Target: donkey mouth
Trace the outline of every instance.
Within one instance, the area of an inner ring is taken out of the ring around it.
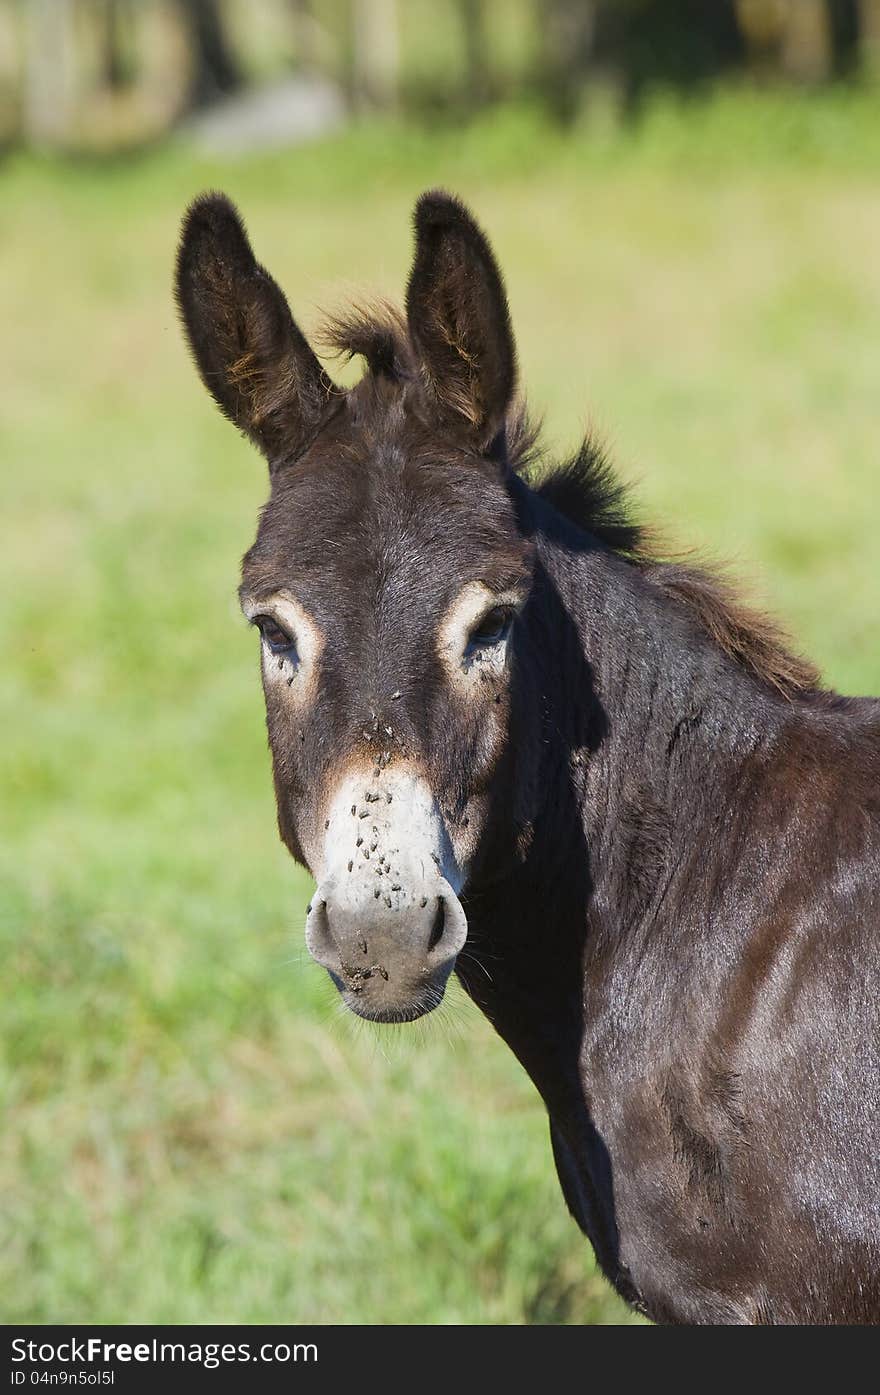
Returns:
[[[441,1004],[445,991],[445,982],[440,986],[429,983],[424,984],[413,994],[405,998],[378,1002],[367,996],[364,988],[344,979],[332,971],[328,971],[346,1006],[356,1015],[366,1020],[382,1024],[404,1024],[415,1021],[431,1012]]]

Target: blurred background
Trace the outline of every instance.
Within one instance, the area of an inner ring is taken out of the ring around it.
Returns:
[[[880,347],[880,2],[873,0],[137,0],[0,0],[0,517],[2,796],[0,800],[0,1099],[0,1321],[604,1323],[626,1319],[561,1202],[540,1102],[525,1076],[462,994],[414,1028],[374,1030],[346,1016],[301,943],[309,881],[277,844],[255,643],[236,609],[237,571],[267,489],[263,463],[215,412],[185,355],[169,287],[178,226],[185,204],[204,187],[223,187],[243,208],[258,255],[282,282],[304,327],[359,286],[400,297],[409,266],[411,205],[422,188],[441,183],[463,195],[491,236],[507,278],[525,384],[552,451],[570,449],[588,421],[600,427],[648,517],[675,539],[727,558],[843,691],[880,691],[877,552]]]

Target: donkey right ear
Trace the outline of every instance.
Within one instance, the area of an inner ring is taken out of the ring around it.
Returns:
[[[504,424],[516,386],[516,357],[503,281],[489,243],[467,209],[455,197],[438,190],[424,193],[417,202],[414,218],[416,237],[415,257],[407,291],[407,311],[410,336],[420,358],[424,385],[429,397],[448,422],[471,437],[482,450],[489,446]]]
[[[194,200],[184,219],[177,259],[175,293],[187,338],[204,384],[227,417],[253,440],[273,467],[300,454],[325,419],[336,391],[292,316],[285,297],[271,276],[256,261],[240,217],[233,204],[222,194],[206,194]]]

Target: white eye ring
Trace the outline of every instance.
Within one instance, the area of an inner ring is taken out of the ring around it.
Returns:
[[[290,592],[281,591],[241,599],[245,617],[260,628],[265,681],[284,681],[298,701],[310,700],[315,695],[319,662],[324,645],[324,635],[310,615]],[[297,677],[296,687],[292,689],[293,671]]]
[[[437,638],[438,656],[451,682],[460,685],[472,682],[476,672],[487,673],[493,671],[500,677],[508,658],[509,646],[507,642],[515,619],[522,607],[524,598],[522,591],[512,589],[501,594],[482,582],[476,581],[466,584],[450,604],[439,626]]]

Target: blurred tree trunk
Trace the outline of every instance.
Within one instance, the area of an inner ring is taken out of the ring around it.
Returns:
[[[470,107],[477,108],[489,103],[491,92],[484,0],[458,0],[458,7],[465,48],[465,67],[466,99]]]
[[[114,91],[120,91],[131,83],[134,75],[127,41],[127,22],[130,18],[128,0],[102,0],[102,74],[105,85]]]
[[[398,92],[399,62],[399,42],[396,0],[351,0],[350,14],[351,32],[351,59],[350,88],[353,105],[357,108],[370,107],[388,108],[396,104]]]
[[[292,24],[297,67],[307,72],[314,72],[318,67],[317,22],[313,14],[311,0],[291,0]]]
[[[190,39],[193,67],[188,96],[188,104],[191,109],[207,105],[221,97],[238,89],[243,84],[239,66],[227,38],[217,0],[178,0]]]
[[[620,75],[626,109],[632,115],[638,111],[645,93],[654,84],[672,85],[683,91],[694,90],[743,65],[747,50],[738,12],[742,0],[656,0],[597,0],[595,46],[596,57]],[[813,5],[817,0],[802,0],[805,5]]]
[[[861,17],[859,0],[827,0],[830,34],[831,61],[834,74],[838,77],[845,77],[857,70],[860,60],[861,34]]]
[[[538,0],[538,21],[543,51],[541,58],[541,82],[547,103],[557,119],[568,125],[577,113],[580,94],[592,54],[596,28],[597,8],[593,0]]]
[[[860,24],[862,34],[865,40],[871,42],[880,41],[880,0],[860,0],[859,4]]]
[[[788,0],[787,12],[781,47],[781,65],[786,74],[800,81],[817,82],[827,79],[832,68],[831,27],[829,10],[826,0]]]
[[[780,49],[787,16],[787,0],[736,0],[736,18],[745,43],[749,64],[755,71],[778,75]]]
[[[0,155],[5,152],[6,148],[22,138],[24,87],[24,47],[19,22],[21,16],[8,5],[0,6]]]
[[[75,82],[75,46],[73,0],[30,0],[25,7],[25,64],[23,118],[24,135],[27,143],[37,148],[56,148],[65,145],[71,138],[74,112]]]
[[[860,54],[862,65],[873,76],[880,74],[880,0],[860,0],[859,8],[860,30]]]

